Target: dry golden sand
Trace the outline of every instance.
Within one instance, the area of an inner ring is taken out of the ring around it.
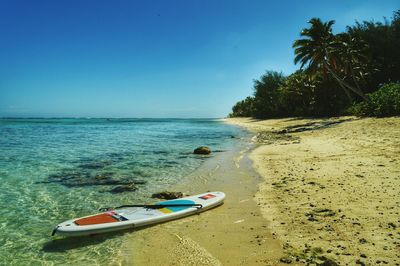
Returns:
[[[288,261],[297,259],[314,263],[322,262],[318,258],[330,258],[342,265],[400,265],[400,118],[390,118],[378,119],[374,118],[360,119],[349,117],[328,119],[281,119],[260,121],[249,119],[228,119],[228,122],[242,126],[258,134],[257,140],[263,143],[253,151],[250,157],[254,162],[254,167],[264,180],[260,186],[256,198],[263,215],[269,222],[270,229],[284,244]]]

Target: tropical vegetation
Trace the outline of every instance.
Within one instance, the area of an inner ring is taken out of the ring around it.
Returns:
[[[387,84],[378,90],[368,95],[369,101],[364,101],[351,106],[349,112],[356,115],[361,116],[368,116],[370,115],[378,117],[391,116],[400,115],[400,83],[394,83],[390,84]]]
[[[275,71],[268,71],[258,79],[254,80],[254,94],[235,104],[232,109],[231,117],[242,116],[250,116],[258,118],[270,118],[294,116],[329,116],[347,114],[379,116],[400,115],[399,99],[400,77],[400,10],[394,12],[392,19],[382,22],[366,21],[347,27],[345,32],[333,33],[334,20],[324,22],[318,18],[312,18],[309,22],[309,27],[302,30],[300,34],[301,38],[294,41],[293,45],[295,57],[293,62],[301,67],[289,77]]]

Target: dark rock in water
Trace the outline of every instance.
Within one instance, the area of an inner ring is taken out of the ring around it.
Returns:
[[[144,180],[137,180],[130,177],[123,177],[120,179],[127,180],[128,180],[133,183],[138,184],[145,184],[148,182]]]
[[[197,148],[192,152],[195,154],[207,155],[211,153],[211,150],[209,148],[205,146],[202,146]]]
[[[107,180],[111,178],[112,178],[113,174],[114,173],[107,172],[105,173],[100,173],[94,176],[94,179],[97,180]]]
[[[48,181],[51,182],[59,182],[63,183],[72,182],[75,180],[85,179],[90,177],[89,173],[88,173],[84,171],[64,171],[62,172],[57,174],[53,174],[48,177]]]
[[[112,178],[112,173],[101,173],[94,176],[92,176],[89,174],[84,174],[79,176],[79,175],[74,178],[65,180],[66,179],[61,179],[61,183],[66,186],[70,187],[79,186],[83,186],[104,185],[115,185],[126,184],[130,182],[118,180]]]
[[[89,172],[82,170],[78,171],[72,170],[66,170],[57,174],[53,174],[48,177],[47,183],[60,183],[65,186],[69,187],[88,186],[99,186],[122,185],[129,185],[133,183],[138,184],[145,184],[147,181],[139,180],[134,180],[128,177],[117,179],[113,178],[113,173],[109,172],[98,173],[93,176]]]
[[[152,198],[167,199],[167,200],[180,198],[183,197],[183,193],[181,192],[171,192],[166,191],[162,192],[156,193],[151,196]]]
[[[136,183],[129,183],[131,184],[120,185],[115,187],[108,192],[115,193],[119,193],[131,191],[135,191],[139,188],[134,184]]]

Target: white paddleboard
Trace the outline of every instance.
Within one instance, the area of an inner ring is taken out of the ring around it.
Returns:
[[[117,208],[93,215],[69,220],[59,224],[54,230],[52,235],[56,234],[64,236],[75,236],[90,235],[128,229],[141,227],[151,225],[168,221],[205,211],[222,204],[226,195],[222,192],[208,192],[202,194],[178,199],[159,202],[145,207],[127,207]]]

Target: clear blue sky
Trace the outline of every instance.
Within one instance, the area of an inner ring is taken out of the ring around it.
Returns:
[[[252,80],[270,69],[289,74],[294,72],[292,43],[299,35],[300,30],[307,26],[307,20],[313,17],[336,20],[335,31],[341,31],[356,20],[382,20],[384,16],[390,18],[393,11],[400,8],[400,0],[370,1],[366,0],[352,1],[287,1],[181,0],[122,1],[60,0],[40,1],[0,0],[0,116],[132,117],[224,117],[229,113],[233,104],[252,93]]]

